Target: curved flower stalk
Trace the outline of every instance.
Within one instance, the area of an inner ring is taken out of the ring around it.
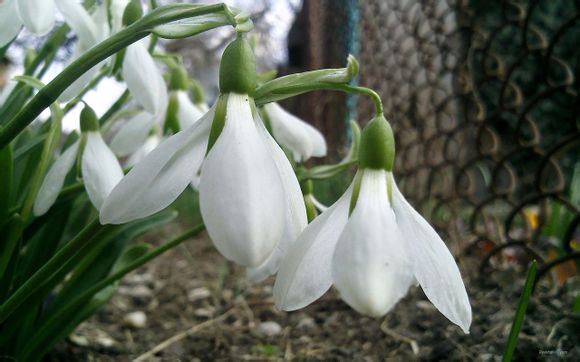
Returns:
[[[444,243],[431,226],[408,203],[398,189],[391,171],[394,158],[394,142],[390,128],[384,117],[380,116],[370,122],[363,133],[359,158],[360,168],[353,183],[340,199],[311,223],[300,236],[281,264],[274,288],[274,297],[277,306],[284,310],[294,310],[306,306],[321,296],[334,284],[339,291],[344,301],[360,313],[375,317],[385,315],[406,294],[410,286],[419,283],[426,295],[441,313],[468,333],[471,320],[471,309],[465,288],[455,261]]]
[[[273,136],[279,143],[282,147],[286,148],[292,152],[293,157],[296,162],[303,162],[312,157],[325,157],[328,149],[323,135],[314,127],[283,109],[279,104],[273,102],[264,105],[263,109],[271,126]]]
[[[58,157],[49,170],[42,183],[33,207],[33,211],[36,216],[42,215],[50,209],[56,200],[63,186],[66,177],[73,167],[78,157],[81,161],[81,169],[84,185],[89,198],[96,209],[100,210],[104,200],[113,188],[123,177],[123,171],[117,159],[105,143],[101,136],[95,114],[89,107],[85,107],[81,113],[81,121],[82,137],[68,148]]]
[[[289,161],[265,128],[255,109],[250,94],[255,87],[255,62],[251,49],[245,40],[239,37],[224,52],[220,72],[220,96],[217,103],[198,122],[168,138],[133,168],[114,189],[105,202],[100,214],[100,223],[123,223],[150,215],[161,210],[173,202],[196,176],[201,166],[199,187],[201,213],[210,236],[216,247],[225,257],[249,268],[248,275],[252,280],[260,280],[275,272],[286,250],[306,225],[306,214],[299,185]]]

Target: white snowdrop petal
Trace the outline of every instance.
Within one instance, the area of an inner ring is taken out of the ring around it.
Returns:
[[[274,287],[274,298],[276,306],[280,309],[289,311],[303,308],[323,295],[332,285],[331,267],[333,251],[341,233],[348,220],[349,207],[353,186],[351,185],[338,201],[311,222],[299,236],[297,240],[287,252],[280,266]]]
[[[113,153],[105,143],[99,131],[92,131],[86,133],[86,143],[83,152],[81,166],[83,181],[89,198],[97,210],[99,211],[104,201],[114,187],[123,178],[123,171],[117,159]]]
[[[406,200],[397,187],[393,177],[393,205],[398,225],[412,261],[415,275],[425,294],[438,310],[451,321],[461,327],[465,333],[468,333],[471,322],[471,308],[465,287],[458,268],[456,262],[443,241],[429,224]]]
[[[109,9],[111,16],[111,33],[113,34],[119,31],[123,27],[122,20],[125,8],[131,0],[112,0],[109,5]]]
[[[177,115],[179,123],[180,128],[183,129],[187,128],[196,123],[203,115],[202,111],[192,103],[186,91],[182,90],[177,90],[176,94],[179,106]]]
[[[0,31],[0,47],[3,47],[10,42],[13,38],[17,36],[22,26],[22,23],[18,14],[16,4],[16,0],[6,0],[0,3],[0,24],[2,24],[2,31]]]
[[[386,171],[380,170],[364,169],[357,203],[337,243],[332,262],[332,274],[334,283],[344,301],[360,313],[374,317],[378,317],[387,313],[407,292],[414,279],[411,264],[408,259],[397,228],[394,214],[390,206],[387,194]]]
[[[160,71],[147,49],[143,40],[132,44],[126,48],[125,57],[123,61],[122,75],[132,95],[137,101],[142,106],[151,113],[157,115],[165,111],[167,104],[167,89]]]
[[[313,196],[315,195],[311,195],[311,200],[315,207],[318,211],[322,212],[328,209],[328,206],[327,206],[323,204],[318,200]]]
[[[97,7],[95,11],[91,15],[91,17],[95,26],[96,31],[95,36],[96,34],[96,40],[100,42],[105,39],[110,35],[110,29],[108,19],[106,2],[104,2]]]
[[[282,150],[270,135],[266,129],[262,121],[258,118],[256,124],[259,132],[264,142],[270,145],[271,155],[276,165],[281,178],[283,190],[286,200],[284,223],[284,232],[274,251],[262,265],[256,268],[250,268],[247,272],[248,279],[253,282],[258,282],[277,272],[282,259],[308,223],[306,214],[306,210],[300,186],[290,163]]]
[[[327,152],[327,147],[326,142],[322,133],[315,128],[309,124],[304,122],[305,129],[309,135],[309,139],[312,145],[312,156],[317,157],[322,157],[326,156]]]
[[[132,167],[139,162],[159,145],[161,139],[155,134],[148,137],[141,147],[136,151],[128,158],[126,162],[126,166]]]
[[[52,28],[55,21],[55,7],[54,0],[16,0],[17,7],[20,18],[25,27],[30,31],[38,35],[46,35]]]
[[[141,111],[124,124],[117,134],[113,138],[110,143],[111,149],[117,156],[124,157],[137,151],[144,144],[155,121],[155,116],[145,111]]]
[[[82,49],[86,50],[98,42],[98,34],[97,27],[92,17],[82,5],[75,0],[49,0],[54,2],[63,16],[66,22],[76,35],[80,44]]]
[[[55,202],[63,186],[66,177],[75,163],[80,141],[77,141],[58,157],[52,165],[47,173],[39,190],[33,207],[33,212],[35,216],[40,216],[46,213]]]
[[[264,110],[268,115],[271,125],[273,134],[277,141],[283,146],[287,148],[293,153],[294,157],[297,162],[306,160],[312,156],[324,156],[326,153],[326,144],[324,138],[320,132],[310,125],[282,108],[276,102],[265,104]]]
[[[216,108],[212,108],[197,124],[170,137],[161,143],[135,166],[119,183],[113,190],[105,202],[100,213],[100,221],[104,224],[120,224],[149,216],[162,210],[173,202],[183,191],[191,181],[193,173],[198,170],[203,159],[207,144],[207,140],[214,114]]]
[[[202,165],[200,185],[200,202],[201,212],[209,234],[217,249],[227,258],[247,267],[254,267],[262,264],[273,251],[283,232],[285,199],[279,173],[270,153],[270,147],[261,138],[252,115],[248,96],[230,93],[228,97],[226,115],[224,128]]]

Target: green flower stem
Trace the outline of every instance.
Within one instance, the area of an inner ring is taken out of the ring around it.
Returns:
[[[277,89],[271,92],[266,92],[259,87],[256,91],[256,97],[255,99],[256,105],[260,106],[273,101],[276,101],[291,97],[296,95],[319,90],[331,90],[340,91],[351,94],[360,94],[371,98],[375,106],[375,111],[376,115],[383,115],[383,107],[381,98],[375,91],[369,88],[358,86],[354,86],[347,84],[324,82],[305,82],[302,84],[297,84]]]
[[[358,94],[366,96],[371,98],[375,106],[375,115],[383,115],[383,106],[382,101],[379,95],[373,90],[369,88],[359,86],[343,85],[337,85],[337,90],[341,90],[347,93],[354,94]]]
[[[137,259],[125,267],[111,274],[83,292],[77,295],[74,299],[58,310],[58,312],[51,315],[50,318],[43,323],[43,328],[39,329],[32,337],[24,350],[33,351],[43,342],[39,339],[44,335],[45,329],[51,328],[53,324],[63,319],[69,313],[71,309],[78,308],[84,304],[98,292],[116,282],[132,271],[136,269],[163,253],[175,247],[190,238],[197,235],[205,229],[204,225],[200,224],[165,243]]]
[[[225,4],[220,4],[201,6],[186,4],[175,4],[157,8],[136,22],[98,44],[75,60],[56,77],[36,94],[8,123],[4,128],[0,129],[0,149],[9,143],[45,109],[56,100],[60,94],[78,78],[95,65],[129,45],[145,37],[153,31],[156,26],[178,20],[222,11],[226,13],[230,11]]]
[[[38,270],[7,299],[0,307],[0,323],[6,320],[28,297],[42,286],[46,280],[49,280],[50,276],[59,270],[65,264],[67,260],[75,255],[83,249],[87,244],[101,233],[114,226],[108,225],[103,226],[99,224],[98,220],[94,220],[80,232],[69,242],[65,245],[46,263]]]

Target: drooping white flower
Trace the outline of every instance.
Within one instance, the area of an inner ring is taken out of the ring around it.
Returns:
[[[96,209],[100,210],[103,202],[113,188],[123,176],[122,168],[113,153],[103,140],[97,126],[96,115],[86,106],[81,113],[81,128],[83,132],[82,137],[83,141],[77,141],[59,156],[50,168],[42,183],[33,207],[33,211],[36,216],[42,215],[50,209],[56,200],[63,186],[66,177],[73,167],[77,158],[81,157],[81,169],[84,186],[89,198]],[[87,121],[88,116],[93,119]],[[80,156],[78,151],[83,152]]]
[[[257,114],[252,115],[251,98],[246,95],[230,93],[228,97],[224,126],[221,134],[208,154],[201,171],[200,192],[200,203],[202,215],[211,238],[219,251],[227,258],[247,267],[256,268],[249,271],[250,277],[254,280],[260,280],[276,271],[280,260],[289,245],[306,225],[306,214],[299,185],[289,162],[283,152],[267,132]]]
[[[361,313],[376,317],[381,316],[391,310],[413,284],[420,284],[427,297],[449,320],[458,325],[467,333],[471,322],[471,308],[459,270],[449,250],[435,231],[408,203],[398,189],[391,171],[394,156],[391,127],[376,122],[364,130],[359,157],[360,169],[353,183],[340,199],[311,223],[300,236],[281,264],[274,288],[274,297],[277,306],[284,310],[294,310],[304,307],[320,297],[334,284],[347,304]],[[391,133],[389,137],[375,137],[382,132]]]
[[[81,168],[85,187],[89,198],[97,210],[99,211],[105,199],[114,187],[123,177],[123,171],[117,159],[104,141],[99,131],[88,131],[86,134],[86,141],[82,156]]]
[[[199,173],[200,181],[199,187],[201,213],[210,236],[219,251],[229,259],[250,268],[248,275],[254,280],[260,280],[275,272],[288,247],[306,225],[306,213],[299,185],[289,161],[265,128],[255,109],[252,97],[236,91],[252,91],[255,87],[255,62],[251,48],[243,38],[239,37],[225,50],[220,71],[220,96],[217,103],[197,122],[165,140],[132,169],[113,190],[105,202],[100,214],[100,223],[122,223],[145,217],[161,210],[173,202]],[[231,73],[222,73],[225,68]]]
[[[0,47],[3,47],[16,37],[20,30],[22,26],[22,22],[19,17],[17,8],[17,4],[16,0],[6,0],[0,3],[0,24],[2,24],[2,31],[0,31]]]
[[[67,20],[67,8],[81,5],[70,0],[5,0],[0,3],[0,22],[2,29],[0,33],[0,47],[4,46],[14,38],[18,33],[23,25],[29,31],[37,35],[45,35],[53,28],[55,21],[55,15],[56,5],[58,5],[59,9]]]
[[[132,44],[126,48],[125,56],[123,60],[122,73],[124,79],[130,92],[137,102],[146,110],[150,113],[156,115],[162,114],[166,109],[168,101],[167,87],[160,71],[151,55],[147,50],[145,40],[141,40]]]
[[[291,151],[296,162],[303,162],[312,157],[321,157],[325,156],[327,152],[327,148],[325,140],[322,134],[314,127],[283,109],[279,104],[274,102],[265,104],[263,108],[270,122],[274,138],[285,148]]]
[[[207,148],[209,134],[215,111],[215,105],[194,125],[179,132],[164,140],[153,150],[132,168],[113,190],[105,202],[100,214],[100,220],[102,224],[119,224],[146,217],[160,211],[169,205],[179,196],[192,180],[200,168]]]
[[[55,19],[55,4],[54,0],[16,0],[16,2],[18,13],[23,25],[30,31],[38,35],[44,35],[50,31],[54,25]]]
[[[64,184],[65,178],[72,168],[76,159],[80,141],[77,141],[58,157],[49,170],[43,181],[39,190],[33,207],[33,211],[36,216],[39,216],[45,214],[55,202]]]

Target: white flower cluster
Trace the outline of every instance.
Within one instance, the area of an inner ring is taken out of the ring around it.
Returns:
[[[397,187],[392,172],[393,142],[385,121],[362,137],[358,172],[352,184],[341,198],[328,209],[318,206],[322,213],[308,224],[305,202],[316,203],[310,191],[303,194],[292,163],[302,164],[310,158],[326,156],[326,142],[320,132],[272,102],[257,108],[254,97],[256,64],[247,59],[250,46],[239,36],[228,48],[237,56],[224,55],[220,72],[220,97],[210,109],[202,102],[193,103],[184,87],[172,87],[169,93],[160,68],[150,54],[146,40],[135,42],[125,50],[120,73],[133,97],[141,108],[113,137],[109,147],[102,139],[97,118],[87,106],[80,139],[72,143],[55,161],[45,177],[34,206],[34,213],[41,216],[54,204],[69,172],[79,159],[85,189],[103,224],[121,224],[149,216],[167,207],[190,185],[199,192],[201,213],[210,238],[223,256],[247,268],[250,280],[259,281],[278,272],[274,290],[275,305],[284,310],[294,310],[310,304],[334,285],[347,303],[360,313],[375,317],[386,315],[413,285],[420,285],[428,298],[446,317],[468,333],[471,320],[471,308],[458,267],[445,244],[430,225],[407,202]],[[45,33],[52,27],[55,4],[78,37],[76,57],[122,27],[120,17],[108,22],[104,4],[90,14],[74,0],[6,0],[0,6],[0,22],[8,24],[0,37],[0,46],[11,40],[23,24],[35,33]],[[95,76],[95,68],[76,80],[60,97],[61,102],[70,99]],[[125,176],[117,157],[127,157],[126,165],[133,166]],[[179,23],[179,28],[170,28],[172,33],[188,32],[187,23]],[[113,1],[121,11],[128,1]],[[341,79],[342,72],[334,71],[331,79]],[[262,120],[261,111],[270,129],[271,134]],[[168,126],[172,135],[164,139]]]

